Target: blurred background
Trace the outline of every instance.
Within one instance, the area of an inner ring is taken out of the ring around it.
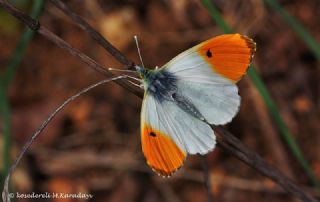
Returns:
[[[146,164],[141,149],[139,132],[141,100],[126,90],[113,83],[109,83],[91,91],[70,104],[52,121],[23,158],[11,181],[14,192],[25,193],[90,193],[95,197],[91,199],[38,199],[42,201],[97,201],[120,202],[124,201],[147,202],[167,201],[172,202],[207,202],[207,194],[204,185],[200,156],[190,156],[181,170],[168,179],[158,177]],[[222,16],[224,22],[236,32],[247,35],[257,41],[257,51],[253,61],[254,67],[261,77],[277,107],[276,113],[280,113],[292,137],[299,146],[307,165],[297,161],[291,148],[281,135],[281,124],[276,124],[258,91],[248,75],[238,83],[242,100],[240,111],[227,128],[246,145],[298,183],[304,189],[316,194],[313,181],[320,176],[320,119],[319,52],[311,48],[305,42],[276,9],[265,0],[229,1],[213,0],[212,3]],[[8,167],[8,150],[12,161],[35,130],[59,104],[81,89],[103,78],[102,76],[62,49],[56,46],[45,38],[36,33],[29,43],[25,41],[26,49],[21,56],[21,64],[14,53],[25,28],[21,23],[0,8],[0,65],[1,79],[7,81],[5,85],[1,85],[1,97],[0,146],[2,179]],[[143,0],[139,1],[131,0],[70,0],[69,6],[73,9],[93,26],[116,47],[134,62],[139,63],[137,49],[133,40],[133,35],[138,35],[143,59],[146,66],[152,68],[162,65],[181,52],[202,41],[224,32],[211,17],[206,7],[199,0]],[[218,147],[208,155],[213,194],[216,201],[297,201],[271,181]],[[40,13],[40,22],[50,30],[106,67],[122,68],[122,66],[57,8],[48,1]],[[315,47],[320,40],[320,0],[279,0],[280,9],[284,9],[299,21],[313,38]],[[28,13],[32,12],[36,4],[43,1],[12,0],[11,3]],[[8,74],[8,65],[16,62],[18,67]],[[24,199],[18,199],[15,201],[35,201]]]

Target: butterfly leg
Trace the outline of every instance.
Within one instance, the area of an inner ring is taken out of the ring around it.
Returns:
[[[122,75],[126,77],[128,82],[133,85],[139,88],[142,88],[143,90],[143,81],[141,79],[128,75]],[[131,79],[140,83],[141,84],[138,84],[128,79]]]

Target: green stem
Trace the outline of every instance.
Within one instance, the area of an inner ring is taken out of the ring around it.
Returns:
[[[320,45],[309,33],[306,29],[296,18],[291,15],[276,2],[278,1],[272,0],[264,0],[264,2],[268,5],[282,17],[284,21],[289,24],[292,28],[301,38],[304,42],[309,48],[317,58],[319,61],[320,59]]]
[[[290,131],[289,130],[281,116],[277,108],[261,78],[258,75],[256,71],[253,66],[252,64],[248,71],[248,74],[250,77],[255,86],[258,90],[263,99],[273,118],[278,127],[280,134],[295,157],[304,170],[308,177],[312,183],[317,189],[319,192],[320,190],[320,186],[319,182],[313,172],[308,162],[301,151],[298,145],[293,138]]]
[[[10,167],[10,159],[11,137],[11,116],[9,100],[7,94],[8,87],[14,76],[20,64],[26,48],[30,41],[34,33],[29,28],[25,28],[21,36],[17,46],[12,54],[12,56],[10,59],[5,72],[0,78],[0,112],[1,118],[3,122],[3,135],[4,139],[3,156],[3,173],[4,177],[7,175]],[[31,16],[35,18],[39,18],[39,16],[43,9],[42,9],[45,1],[39,0],[33,0],[32,8],[31,12]]]
[[[27,46],[29,43],[35,32],[30,29],[30,28],[26,27],[23,32],[19,40],[18,44],[13,53],[11,58],[8,63],[6,71],[2,77],[1,78],[1,85],[5,86],[7,87],[13,78],[20,64]],[[31,16],[34,18],[38,19],[43,8],[44,2],[45,1],[39,0],[34,0],[31,12]]]
[[[280,134],[285,141],[291,151],[305,172],[312,183],[317,189],[320,193],[320,184],[313,172],[311,168],[297,144],[294,140],[288,128],[282,118],[275,104],[261,78],[256,71],[252,64],[248,71],[248,75],[259,92],[264,101],[274,120],[280,132]],[[218,25],[225,33],[232,33],[232,29],[227,25],[216,7],[212,4],[210,0],[202,0],[203,5],[206,7],[210,14],[213,19]]]
[[[6,95],[6,91],[2,86],[0,89],[0,110],[2,118],[3,126],[3,140],[4,144],[3,161],[4,165],[3,172],[3,176],[6,176],[8,173],[10,165],[10,146],[11,140],[10,136],[11,132],[11,116],[9,103]]]
[[[209,14],[217,24],[226,34],[233,33],[232,29],[227,25],[221,16],[219,11],[218,10],[211,2],[212,1],[206,0],[202,0],[203,5],[204,5],[209,12]]]

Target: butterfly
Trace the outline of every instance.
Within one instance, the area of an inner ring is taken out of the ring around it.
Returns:
[[[162,176],[170,176],[184,164],[188,154],[206,154],[215,148],[216,140],[214,133],[209,124],[219,125],[229,123],[239,110],[240,98],[236,84],[246,72],[256,50],[256,43],[251,39],[246,36],[238,34],[226,34],[211,38],[183,52],[161,67],[153,70],[136,65],[135,68],[141,79],[144,90],[144,95],[141,113],[141,141],[143,153],[149,166],[157,173]]]

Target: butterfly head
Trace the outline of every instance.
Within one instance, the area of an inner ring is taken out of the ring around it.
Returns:
[[[144,79],[148,71],[148,70],[143,67],[136,65],[135,66],[136,72],[138,73],[141,79]]]
[[[140,78],[143,80],[145,80],[148,74],[149,74],[149,70],[143,67],[137,65],[135,66],[137,73],[138,73]]]

